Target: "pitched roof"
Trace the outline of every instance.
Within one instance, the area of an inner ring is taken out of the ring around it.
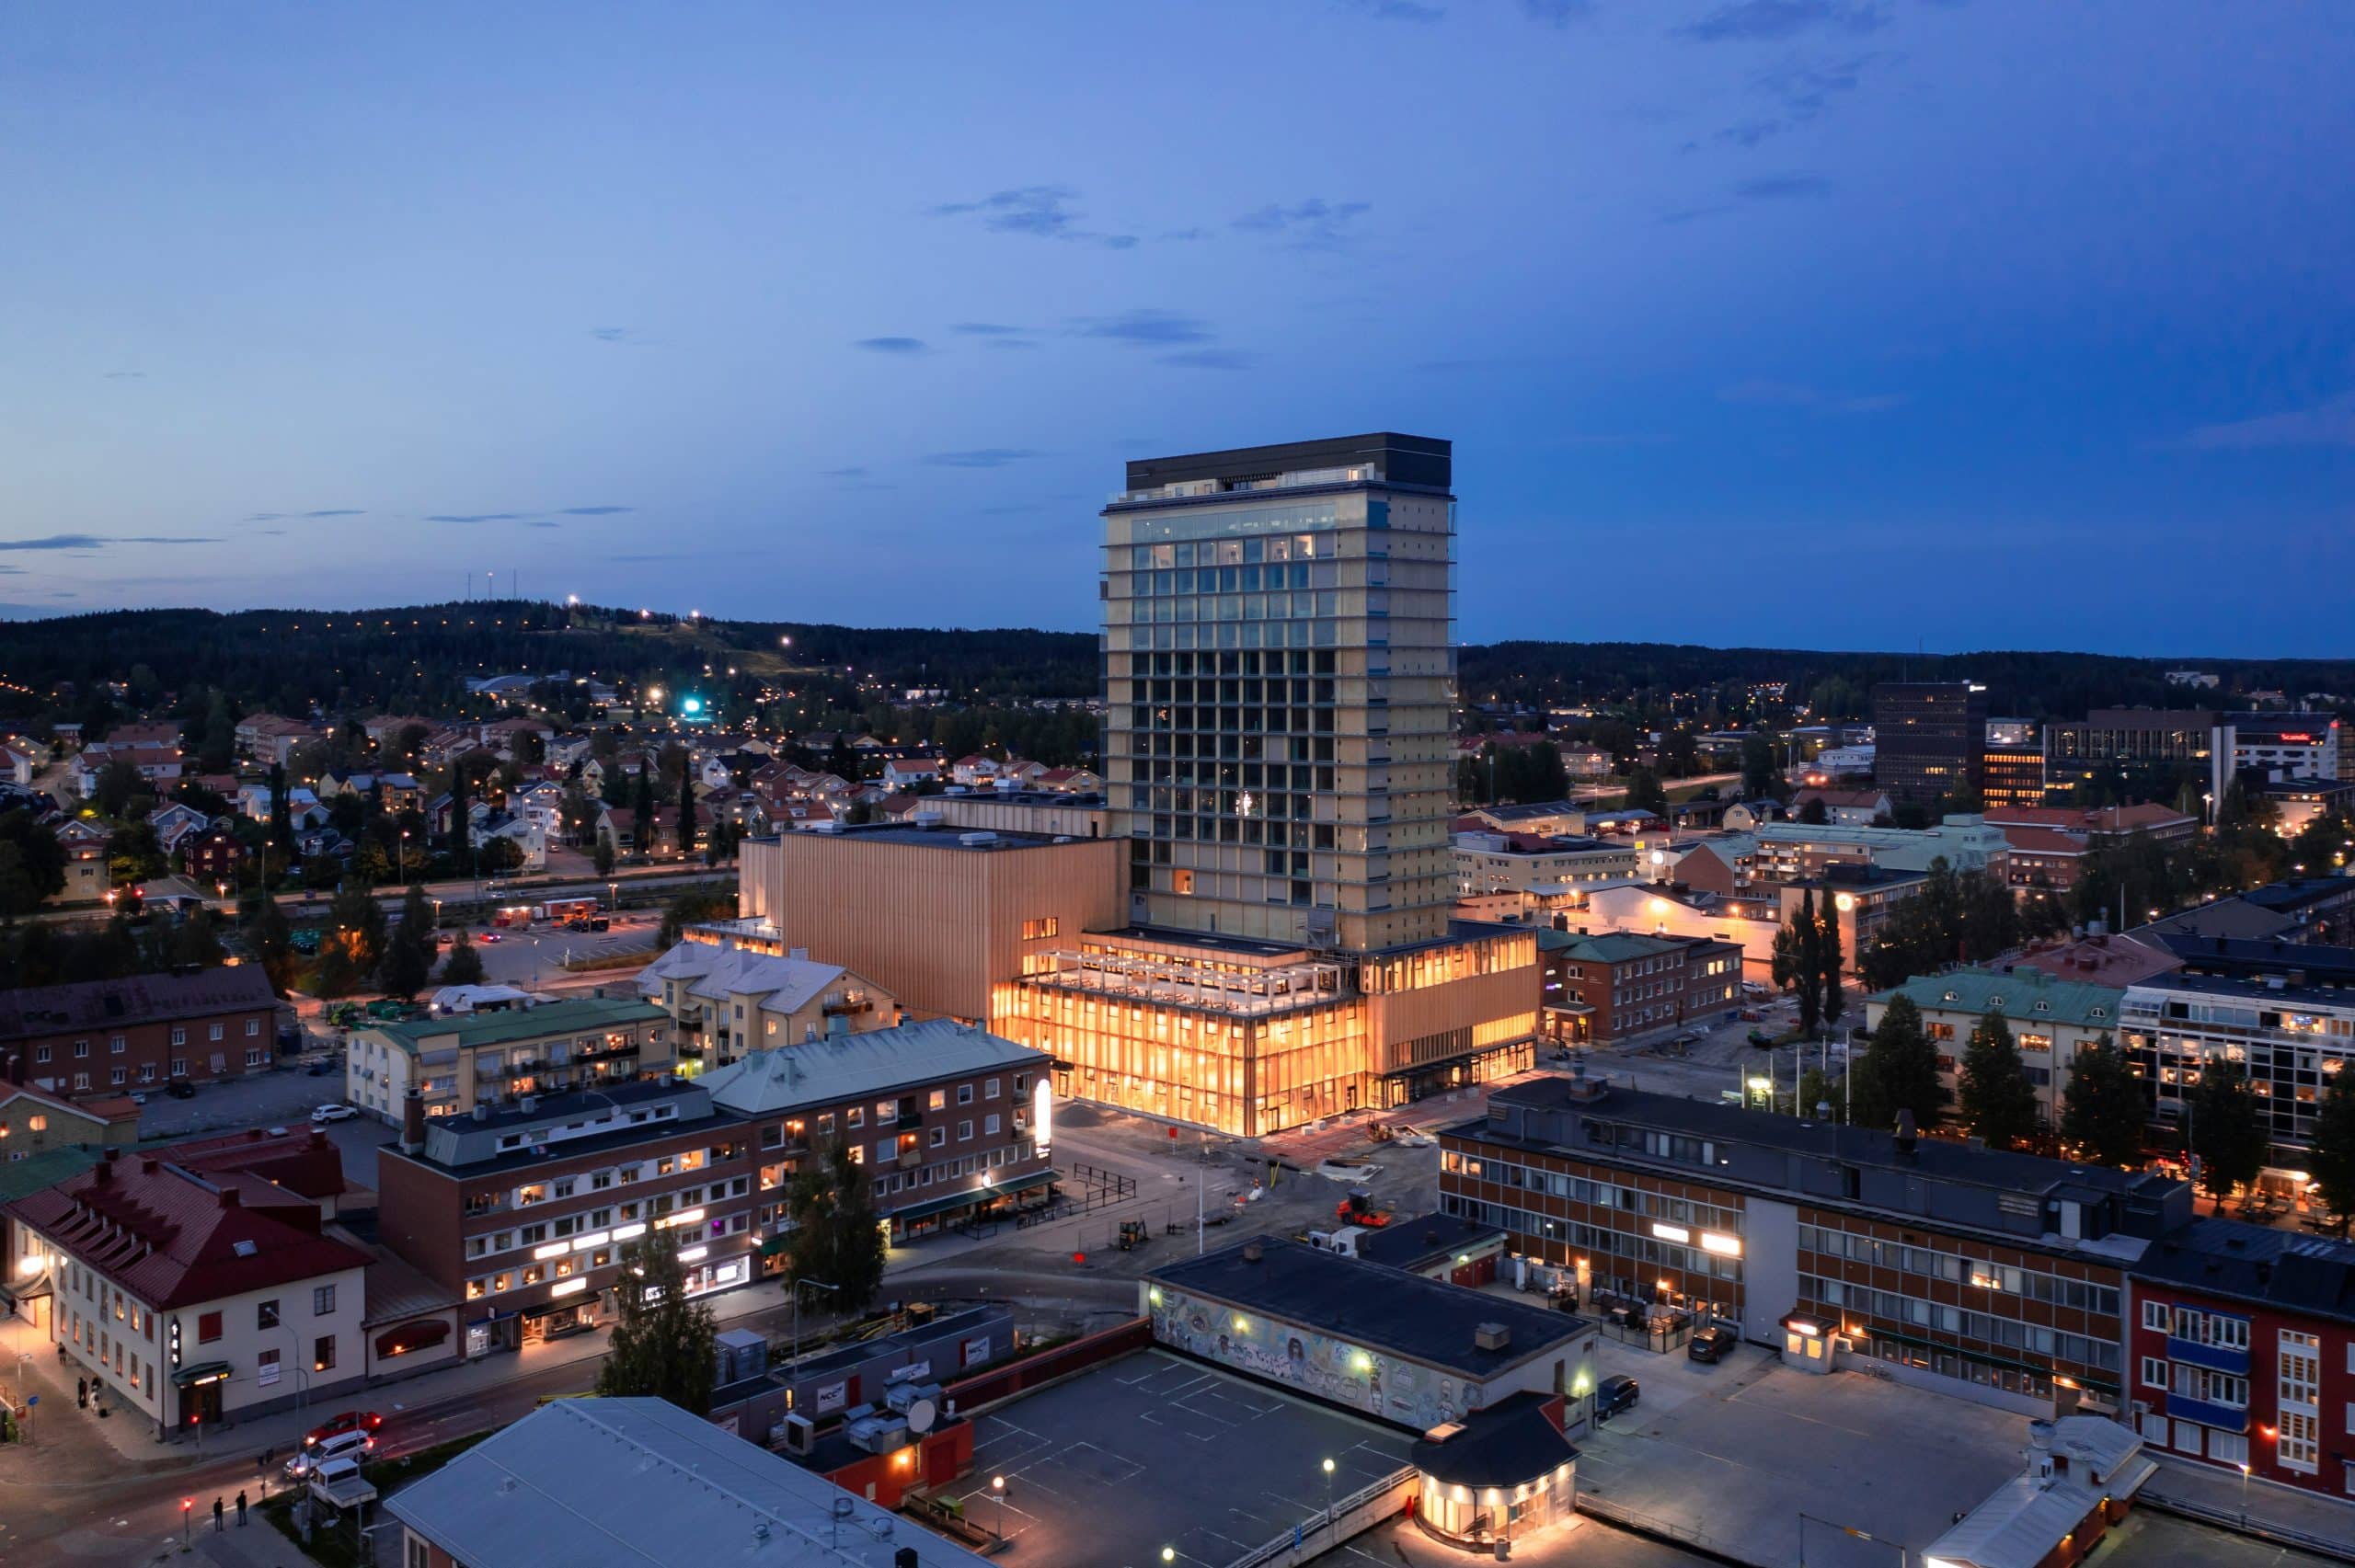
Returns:
[[[22,1039],[81,1029],[104,1030],[139,1024],[195,1018],[225,1013],[275,1008],[276,1001],[266,976],[258,965],[220,966],[184,975],[147,975],[0,992],[0,1040]]]
[[[2018,1023],[2065,1023],[2099,1031],[2116,1028],[2123,990],[2118,987],[2057,978],[2042,968],[2016,969],[2010,973],[1981,968],[1963,968],[1935,976],[1917,976],[1870,999],[1879,1002],[1902,992],[1924,1012],[1965,1013],[1979,1016],[1996,1007],[2008,1021]]]
[[[753,1052],[742,1060],[705,1072],[695,1081],[719,1107],[741,1114],[757,1115],[885,1093],[998,1068],[1040,1070],[1051,1060],[1042,1052],[949,1019],[934,1019],[885,1029],[835,1036]]]
[[[777,956],[709,944],[682,942],[640,971],[637,979],[639,994],[650,998],[661,996],[665,981],[679,980],[692,996],[720,1002],[735,995],[761,996],[764,1010],[789,1013],[798,1011],[849,974],[844,967],[815,962],[804,957]]]
[[[150,1156],[103,1162],[79,1176],[6,1205],[9,1214],[133,1296],[166,1310],[366,1265],[367,1253],[291,1219],[245,1204],[243,1182],[214,1183],[164,1159]]]
[[[844,1568],[889,1568],[912,1540],[923,1562],[941,1568],[979,1568],[986,1560],[950,1541],[911,1528],[883,1508],[787,1459],[659,1398],[590,1398],[552,1402],[386,1499],[387,1511],[459,1561],[497,1568],[545,1563],[628,1564],[636,1568],[695,1568],[748,1558],[787,1564],[827,1562]]]
[[[474,1047],[661,1019],[666,1015],[642,999],[579,997],[500,1012],[372,1024],[361,1032],[382,1036],[389,1042],[413,1050],[428,1041],[437,1047]]]

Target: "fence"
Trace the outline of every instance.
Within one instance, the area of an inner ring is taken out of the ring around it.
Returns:
[[[1088,1211],[1132,1197],[1136,1192],[1135,1179],[1122,1174],[1084,1163],[1075,1162],[1067,1167],[1068,1175],[1081,1186],[1078,1199],[1082,1211]]]
[[[1403,1511],[1416,1493],[1419,1480],[1412,1468],[1405,1468],[1332,1503],[1290,1530],[1231,1562],[1226,1568],[1260,1568],[1267,1564],[1297,1564],[1315,1558]]]
[[[2233,1532],[2344,1562],[2355,1562],[2355,1545],[2265,1523],[2243,1512],[2166,1496],[2147,1483],[2136,1495],[2135,1504],[2219,1527]]]
[[[1151,1320],[1139,1318],[947,1386],[945,1395],[958,1415],[970,1419],[987,1407],[1101,1363],[1151,1346],[1153,1340]]]
[[[1753,1560],[1740,1555],[1735,1549],[1694,1528],[1669,1522],[1602,1498],[1582,1490],[1576,1495],[1575,1507],[1580,1513],[1632,1532],[1683,1547],[1695,1553],[1740,1568],[1753,1568]]]

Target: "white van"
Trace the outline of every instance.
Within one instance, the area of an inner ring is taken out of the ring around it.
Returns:
[[[356,1451],[319,1461],[305,1479],[312,1482],[333,1486],[337,1482],[359,1477],[363,1453]]]
[[[290,1459],[285,1468],[287,1475],[296,1479],[304,1478],[315,1469],[333,1460],[350,1457],[355,1463],[373,1448],[373,1438],[363,1431],[354,1428],[331,1435],[316,1444],[305,1446]]]

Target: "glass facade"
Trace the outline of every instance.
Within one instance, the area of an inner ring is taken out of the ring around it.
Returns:
[[[1130,495],[1105,511],[1106,777],[1114,834],[1132,842],[1132,916],[1142,923],[1361,952],[1444,935],[1451,900],[1453,780],[1449,756],[1454,694],[1453,501],[1445,495],[1384,485],[1377,470],[1357,469],[1313,495],[1274,501],[1266,488]]]

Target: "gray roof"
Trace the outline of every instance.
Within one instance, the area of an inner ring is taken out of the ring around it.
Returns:
[[[771,1568],[798,1564],[890,1568],[897,1550],[912,1545],[926,1568],[983,1563],[982,1559],[751,1443],[657,1398],[560,1400],[537,1410],[386,1500],[386,1510],[471,1568],[551,1568],[557,1565],[677,1565],[691,1568],[750,1559]]]
[[[999,1068],[1043,1070],[1051,1059],[1045,1054],[975,1027],[946,1019],[934,1019],[881,1030],[834,1036],[754,1052],[740,1061],[705,1072],[695,1082],[723,1109],[749,1116],[856,1100]]]
[[[638,973],[638,985],[640,994],[653,1000],[661,997],[665,981],[679,980],[689,994],[708,1001],[723,1002],[734,995],[761,996],[763,1009],[788,1015],[804,1008],[829,988],[841,982],[848,971],[841,966],[820,963],[804,957],[773,956],[708,943],[682,942]]]
[[[1322,1333],[1439,1368],[1470,1380],[1484,1381],[1590,1331],[1587,1321],[1350,1257],[1281,1236],[1265,1235],[1154,1271],[1145,1278],[1189,1295],[1205,1297],[1283,1323],[1311,1326]],[[1477,1329],[1490,1323],[1504,1325],[1510,1336],[1501,1349],[1481,1349],[1475,1341]]]
[[[1356,1254],[1364,1260],[1399,1268],[1415,1269],[1429,1262],[1499,1240],[1506,1234],[1500,1229],[1464,1218],[1435,1211],[1409,1219],[1397,1220],[1384,1228],[1368,1230],[1356,1242]]]
[[[213,967],[184,975],[153,974],[14,990],[0,996],[0,1039],[20,1039],[75,1031],[120,1029],[135,1024],[192,1019],[239,1011],[272,1009],[278,1004],[266,976],[258,965]]]
[[[2173,1285],[2291,1312],[2324,1316],[2341,1322],[2355,1322],[2355,1243],[2214,1218],[2199,1220],[2168,1233],[2147,1250],[2131,1271],[2136,1279]]]

